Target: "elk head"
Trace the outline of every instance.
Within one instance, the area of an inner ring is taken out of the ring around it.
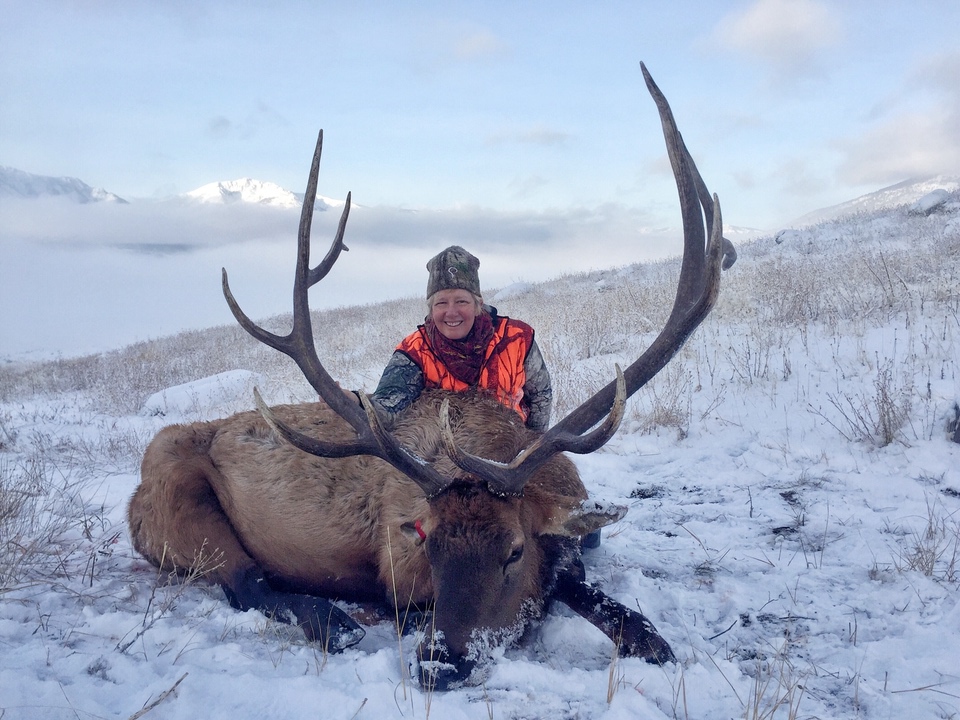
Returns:
[[[557,580],[557,572],[576,564],[579,553],[578,537],[621,518],[626,508],[584,505],[587,493],[570,458],[556,453],[537,469],[519,492],[459,469],[445,452],[441,434],[449,432],[467,453],[486,453],[488,461],[507,463],[540,436],[525,427],[516,413],[479,394],[427,390],[397,423],[395,434],[428,451],[425,460],[453,481],[428,501],[419,523],[409,522],[404,526],[409,540],[420,543],[428,559],[434,604],[431,623],[424,628],[427,641],[421,645],[420,669],[424,686],[442,690],[464,682],[473,684],[482,678],[482,663],[492,646],[506,644],[524,630],[530,619],[540,616]],[[442,428],[436,419],[445,405],[449,428]]]
[[[475,482],[456,482],[431,502],[431,515],[440,521],[425,531],[425,545],[434,587],[433,625],[426,628],[426,642],[420,647],[420,674],[423,687],[444,690],[464,684],[478,684],[485,678],[485,664],[494,648],[511,644],[543,613],[560,573],[576,573],[581,570],[579,536],[620,519],[626,513],[626,507],[596,508],[593,513],[583,512],[580,503],[560,509],[550,518],[536,516],[548,505],[531,491],[522,496],[492,497],[486,487]],[[559,475],[577,479],[576,470],[566,457],[556,456],[537,473],[552,480]]]
[[[514,432],[501,434],[499,443],[479,443],[451,417],[481,411],[464,409],[461,398],[437,393],[432,400],[419,401],[404,413],[429,412],[431,402],[439,455],[424,458],[400,440],[407,415],[401,415],[391,433],[386,430],[368,399],[360,393],[360,406],[347,396],[320,363],[314,344],[307,290],[326,276],[345,247],[342,240],[352,197],[348,194],[334,241],[321,263],[310,268],[310,235],[323,135],[318,138],[301,215],[294,289],[293,328],[287,336],[275,335],[254,324],[237,305],[223,272],[223,292],[237,320],[254,338],[292,357],[319,396],[355,430],[355,440],[341,444],[302,434],[278,421],[256,392],[258,408],[277,433],[302,450],[325,458],[365,454],[381,458],[415,482],[427,500],[429,511],[416,531],[421,536],[432,575],[435,605],[429,649],[435,655],[420,668],[424,684],[439,689],[453,686],[469,676],[486,637],[515,635],[528,617],[538,613],[557,576],[576,560],[578,550],[571,538],[619,519],[624,510],[586,512],[580,507],[586,496],[573,464],[562,452],[592,453],[614,435],[624,412],[625,399],[645,384],[671,359],[712,308],[718,296],[721,267],[729,267],[736,257],[732,245],[722,237],[719,201],[711,197],[677,129],[669,105],[641,63],[646,84],[657,105],[680,198],[684,232],[683,258],[676,299],[667,324],[650,347],[618,377],[541,436],[526,429],[513,417]]]

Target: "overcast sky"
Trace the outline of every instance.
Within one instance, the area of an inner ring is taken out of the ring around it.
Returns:
[[[131,206],[63,208],[4,200],[0,212],[4,307],[42,294],[61,308],[55,316],[4,318],[5,336],[37,334],[22,346],[76,350],[56,324],[91,339],[105,312],[144,305],[126,319],[130,332],[93,343],[90,348],[230,320],[219,294],[219,266],[250,270],[250,287],[236,290],[271,299],[249,310],[256,317],[286,310],[296,215],[205,215],[152,203],[215,181],[254,177],[302,193],[318,129],[326,131],[320,194],[362,204],[347,232],[351,252],[326,282],[335,288],[314,305],[369,301],[422,291],[426,259],[447,244],[464,244],[482,258],[481,281],[493,286],[591,267],[608,267],[680,251],[675,239],[659,249],[657,230],[677,227],[679,214],[656,111],[643,85],[639,62],[644,61],[673,106],[680,129],[710,189],[720,195],[725,224],[774,231],[801,215],[915,176],[960,173],[960,1],[812,0],[553,2],[185,2],[0,0],[0,164],[37,174],[75,177],[136,202]],[[98,246],[99,263],[53,251],[64,244]],[[130,244],[152,249],[164,243],[184,252],[154,256],[129,252]],[[318,221],[318,242],[325,246],[336,216]],[[111,287],[112,297],[80,298],[99,287]],[[123,258],[102,249],[127,246]]]
[[[668,222],[674,212],[656,115],[637,66],[643,59],[670,100],[684,135],[712,190],[721,194],[727,223],[771,230],[811,209],[837,203],[915,175],[960,171],[960,4],[954,0],[804,0],[569,2],[246,2],[0,1],[0,163],[36,174],[73,176],[127,198],[169,196],[217,180],[253,176],[301,192],[316,131],[323,126],[327,138],[321,194],[340,198],[350,189],[360,204],[439,208],[467,205],[522,211],[616,202],[645,209]]]

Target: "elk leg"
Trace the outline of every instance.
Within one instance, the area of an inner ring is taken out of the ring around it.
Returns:
[[[135,550],[163,570],[174,570],[182,574],[186,572],[219,584],[229,581],[230,577],[255,564],[238,539],[211,484],[210,477],[217,472],[207,455],[213,432],[206,427],[170,426],[160,431],[145,453],[141,468],[141,482],[128,506],[128,527]]]
[[[578,541],[560,536],[551,538],[554,542],[545,544],[550,564],[557,570],[549,597],[562,602],[599,629],[618,646],[620,655],[626,657],[641,657],[652,663],[662,664],[669,661],[675,661],[675,657],[669,645],[659,634],[651,622],[643,615],[617,602],[586,581],[586,576]]]
[[[327,599],[311,595],[276,591],[270,585],[261,569],[255,566],[241,571],[221,586],[230,604],[237,609],[243,611],[254,609],[278,621],[300,626],[309,640],[319,643],[326,652],[336,653],[360,642],[366,633],[351,617]]]
[[[222,587],[232,606],[242,611],[254,609],[283,622],[300,625],[309,639],[320,643],[332,653],[358,643],[365,633],[350,617],[327,600],[308,595],[276,591],[270,586],[257,562],[250,556],[237,536],[213,488],[211,480],[219,476],[208,456],[212,431],[206,426],[171,426],[161,431],[147,449],[141,468],[141,483],[128,506],[128,525],[135,550],[162,569],[203,578]]]
[[[618,646],[620,657],[640,657],[651,663],[658,664],[676,661],[675,657],[669,645],[659,634],[653,625],[644,615],[621,604],[606,595],[593,585],[579,578],[578,574],[560,573],[554,596],[597,627]]]

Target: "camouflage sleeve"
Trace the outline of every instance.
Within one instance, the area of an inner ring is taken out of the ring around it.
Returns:
[[[422,370],[409,356],[402,352],[396,350],[384,370],[376,390],[370,397],[374,403],[389,413],[396,414],[408,407],[421,393],[424,387],[424,376]]]
[[[523,389],[524,393],[524,398],[528,405],[529,413],[526,424],[529,428],[542,432],[549,428],[553,397],[551,381],[547,367],[535,339],[532,343],[524,364],[526,379]]]

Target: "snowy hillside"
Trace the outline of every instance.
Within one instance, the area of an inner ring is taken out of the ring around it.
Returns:
[[[939,175],[922,179],[910,179],[837,205],[813,211],[804,215],[790,223],[790,227],[797,228],[835,219],[852,214],[873,212],[909,204],[932,192],[939,190],[952,192],[960,188],[960,177]]]
[[[960,393],[960,191],[925,214],[904,207],[808,226],[801,235],[741,243],[737,265],[723,275],[719,305],[665,370],[630,400],[622,430],[601,452],[573,458],[593,498],[627,504],[630,510],[584,558],[588,577],[623,604],[643,610],[671,645],[679,660],[661,667],[617,657],[608,638],[560,604],[519,646],[499,651],[483,685],[440,694],[421,690],[408,672],[415,650],[411,637],[398,638],[392,623],[373,623],[361,645],[332,656],[282,624],[231,609],[220,590],[196,578],[184,582],[160,574],[131,549],[124,506],[138,481],[138,464],[147,443],[163,425],[207,419],[250,408],[252,383],[272,402],[314,399],[289,360],[259,345],[232,326],[180,334],[85,358],[0,367],[0,714],[5,720],[89,718],[397,719],[799,719],[930,720],[960,716],[960,445],[951,441]],[[676,259],[514,285],[492,293],[501,312],[531,322],[550,368],[556,393],[556,421],[645,349],[665,321],[676,282]],[[423,318],[421,298],[314,313],[320,357],[341,385],[372,390],[396,341]],[[268,319],[270,330],[287,332],[289,316]]]
[[[8,167],[0,166],[0,197],[33,198],[56,196],[67,198],[79,203],[102,202],[126,203],[127,201],[101,188],[94,188],[74,177],[53,177],[37,175]]]

